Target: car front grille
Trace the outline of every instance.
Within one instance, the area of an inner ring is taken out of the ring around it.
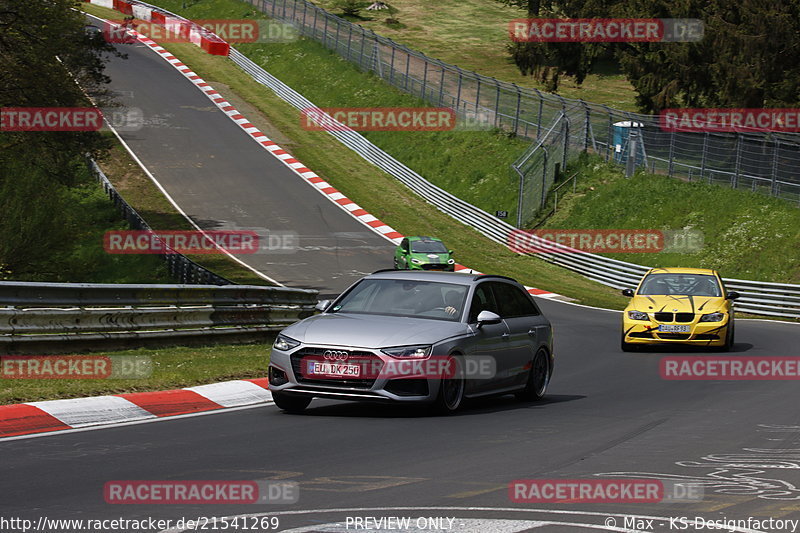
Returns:
[[[447,263],[427,263],[422,265],[421,264],[422,269],[427,270],[447,270],[449,266]]]
[[[693,321],[695,317],[694,313],[682,313],[660,312],[654,313],[654,317],[657,322],[668,322],[689,323]]]
[[[657,334],[659,338],[663,339],[678,340],[688,340],[691,335],[686,333],[672,333],[658,332]]]
[[[321,348],[307,347],[299,350],[291,355],[291,362],[293,371],[298,382],[303,384],[345,388],[370,389],[373,385],[376,377],[382,368],[383,362],[378,356],[369,351],[357,350],[349,350],[339,347]],[[339,362],[350,364],[357,364],[364,369],[369,369],[369,378],[315,378],[307,375],[302,361],[306,356],[313,356],[321,359],[326,350],[344,351],[348,353],[347,359]]]

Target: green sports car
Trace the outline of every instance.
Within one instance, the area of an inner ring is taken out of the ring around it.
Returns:
[[[428,270],[455,271],[455,262],[452,256],[453,251],[446,248],[444,244],[440,239],[426,236],[416,236],[412,237],[404,237],[395,250],[394,263],[394,269]]]

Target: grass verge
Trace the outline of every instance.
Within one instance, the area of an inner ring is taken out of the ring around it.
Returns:
[[[106,175],[120,194],[148,223],[153,228],[164,231],[169,230],[191,230],[195,229],[184,216],[180,214],[132,158],[121,144],[116,142],[106,156],[98,162]],[[215,273],[239,284],[273,285],[223,254],[196,254],[187,256],[195,262]],[[122,254],[121,257],[144,257],[131,254]],[[175,279],[169,278],[163,283],[174,283]],[[151,256],[151,258],[161,261],[158,256]]]
[[[800,284],[800,209],[782,200],[745,191],[697,182],[688,182],[640,171],[628,180],[619,167],[605,162],[598,156],[587,156],[572,167],[568,174],[578,173],[577,189],[573,194],[571,186],[564,187],[558,203],[558,211],[542,222],[541,227],[551,229],[645,229],[668,230],[692,229],[701,231],[704,238],[704,247],[695,253],[647,253],[603,254],[616,259],[656,267],[696,267],[717,269],[724,277]]]
[[[0,270],[0,280],[40,282],[85,283],[169,283],[171,279],[163,262],[157,256],[127,255],[112,255],[105,252],[103,246],[103,237],[106,231],[129,229],[88,169],[83,168],[79,182],[73,186],[61,188],[57,194],[62,195],[61,210],[57,215],[63,226],[63,238],[49,249],[45,260],[29,262],[22,271]]]
[[[100,355],[132,355],[152,358],[153,373],[150,377],[141,379],[0,379],[0,404],[7,404],[54,399],[173,389],[227,380],[267,377],[269,344],[253,344],[201,347],[179,347],[103,352]]]
[[[397,10],[392,16],[400,24],[386,23],[389,16],[387,10],[373,11],[361,10],[358,17],[344,17],[374,32],[439,60],[520,86],[542,90],[544,86],[531,76],[523,76],[506,51],[510,41],[508,35],[508,24],[512,19],[527,18],[525,10],[493,0],[450,0],[431,2],[427,0],[393,0],[388,4]],[[628,111],[637,111],[635,103],[636,92],[616,64],[602,63],[579,86],[573,77],[563,77],[557,94],[570,98],[581,99]],[[341,11],[335,7],[339,0],[313,0],[311,2],[341,17]],[[365,7],[373,2],[360,2]]]

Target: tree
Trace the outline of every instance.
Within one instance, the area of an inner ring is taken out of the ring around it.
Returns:
[[[599,0],[585,2],[534,0],[496,0],[526,9],[531,17],[578,18],[695,18],[704,22],[705,35],[699,42],[615,43],[514,43],[509,46],[510,55],[523,74],[538,76],[552,92],[557,90],[560,75],[572,75],[580,84],[599,57],[614,57],[636,90],[638,107],[646,113],[674,107],[793,107],[800,103],[800,2],[775,0]]]
[[[103,73],[104,55],[114,50],[100,35],[87,33],[83,13],[71,9],[79,5],[73,0],[0,0],[0,90],[0,107],[86,107],[91,105],[82,89],[92,93],[103,104],[109,103],[103,87],[109,81]],[[0,231],[0,265],[6,264],[14,271],[33,261],[39,260],[50,251],[67,245],[60,230],[64,223],[59,218],[67,195],[67,189],[88,178],[82,159],[86,153],[97,155],[107,148],[108,142],[97,132],[25,132],[3,131],[0,135]]]
[[[597,60],[608,55],[609,46],[605,43],[513,42],[507,46],[510,55],[522,74],[534,76],[543,83],[547,91],[556,92],[562,75],[574,76],[577,83],[581,84],[592,69]],[[496,0],[504,4],[525,9],[529,18],[583,18],[606,17],[611,0],[591,0],[587,1],[573,0],[562,1],[548,0]]]

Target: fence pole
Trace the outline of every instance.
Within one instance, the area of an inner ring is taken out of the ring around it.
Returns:
[[[521,99],[521,92],[519,87],[512,83],[512,84],[516,90],[517,96],[516,110],[515,113],[514,128],[513,130],[516,135],[518,127],[520,117]]]
[[[495,82],[496,88],[495,111],[495,119],[497,127],[501,127],[502,124],[500,116],[500,85],[498,81],[494,78],[491,79]]]
[[[349,62],[351,59],[351,44],[353,28],[353,25],[349,25],[349,30],[347,47],[347,51],[346,56]]]
[[[395,56],[395,48],[393,45],[391,48],[390,66],[389,83],[393,85],[394,62]],[[378,45],[377,43],[376,46]]]
[[[479,106],[480,108],[480,92],[481,84],[480,77],[476,76],[476,80],[477,84],[476,92],[475,107],[476,115],[477,117]]]
[[[374,50],[375,66],[375,70],[379,77],[383,80],[383,71],[381,58],[380,53],[380,47],[379,43],[376,38],[374,41]]]
[[[441,71],[440,87],[439,94],[438,105],[442,105],[444,98],[444,91],[445,71],[444,64],[440,63],[439,65],[442,70]]]
[[[544,152],[543,163],[542,179],[541,196],[539,209],[540,208],[545,205],[546,197],[546,181],[548,161],[548,156],[549,154],[546,148],[542,145],[543,154]]]
[[[570,125],[569,117],[565,114],[563,114],[564,122],[564,144],[562,158],[562,163],[561,167],[565,173],[566,172],[567,158],[569,147]],[[554,178],[555,181],[555,175]]]
[[[364,64],[364,52],[366,37],[366,31],[363,27],[359,26],[361,33],[361,44],[359,60],[359,67],[363,68]]]
[[[702,151],[701,158],[700,179],[702,180],[705,172],[708,144],[709,132],[705,132],[704,135]]]
[[[740,167],[741,149],[741,142],[742,136],[738,132],[736,135],[736,145],[735,166],[732,185],[732,188],[738,188],[739,180]]]
[[[458,75],[458,80],[456,100],[455,106],[457,111],[461,110],[460,109],[460,102],[462,89],[463,77],[461,69],[457,67]]]
[[[512,168],[518,173],[519,177],[519,187],[517,212],[517,228],[521,230],[522,224],[523,197],[524,189],[524,175],[519,168],[512,164]]]
[[[672,177],[673,173],[674,163],[673,159],[674,155],[675,132],[670,132],[670,141],[668,161],[668,177]]]
[[[777,185],[777,177],[779,158],[778,154],[780,147],[780,143],[779,139],[775,136],[774,141],[773,157],[771,173],[771,196],[777,196],[778,189]]]
[[[422,61],[424,61],[424,70],[423,81],[421,91],[421,97],[422,99],[427,101],[426,94],[427,81],[428,63],[427,58],[426,58]]]
[[[537,123],[537,129],[536,140],[540,140],[542,124],[543,104],[544,100],[540,92],[537,89],[536,92],[539,98],[539,103]]]
[[[406,63],[405,82],[404,87],[407,91],[408,85],[410,69],[410,59],[411,55],[407,51],[406,53],[407,60]]]
[[[590,110],[587,104],[582,100],[580,101],[584,108],[585,112],[585,134],[584,138],[583,151],[587,151],[589,146],[590,124]]]

